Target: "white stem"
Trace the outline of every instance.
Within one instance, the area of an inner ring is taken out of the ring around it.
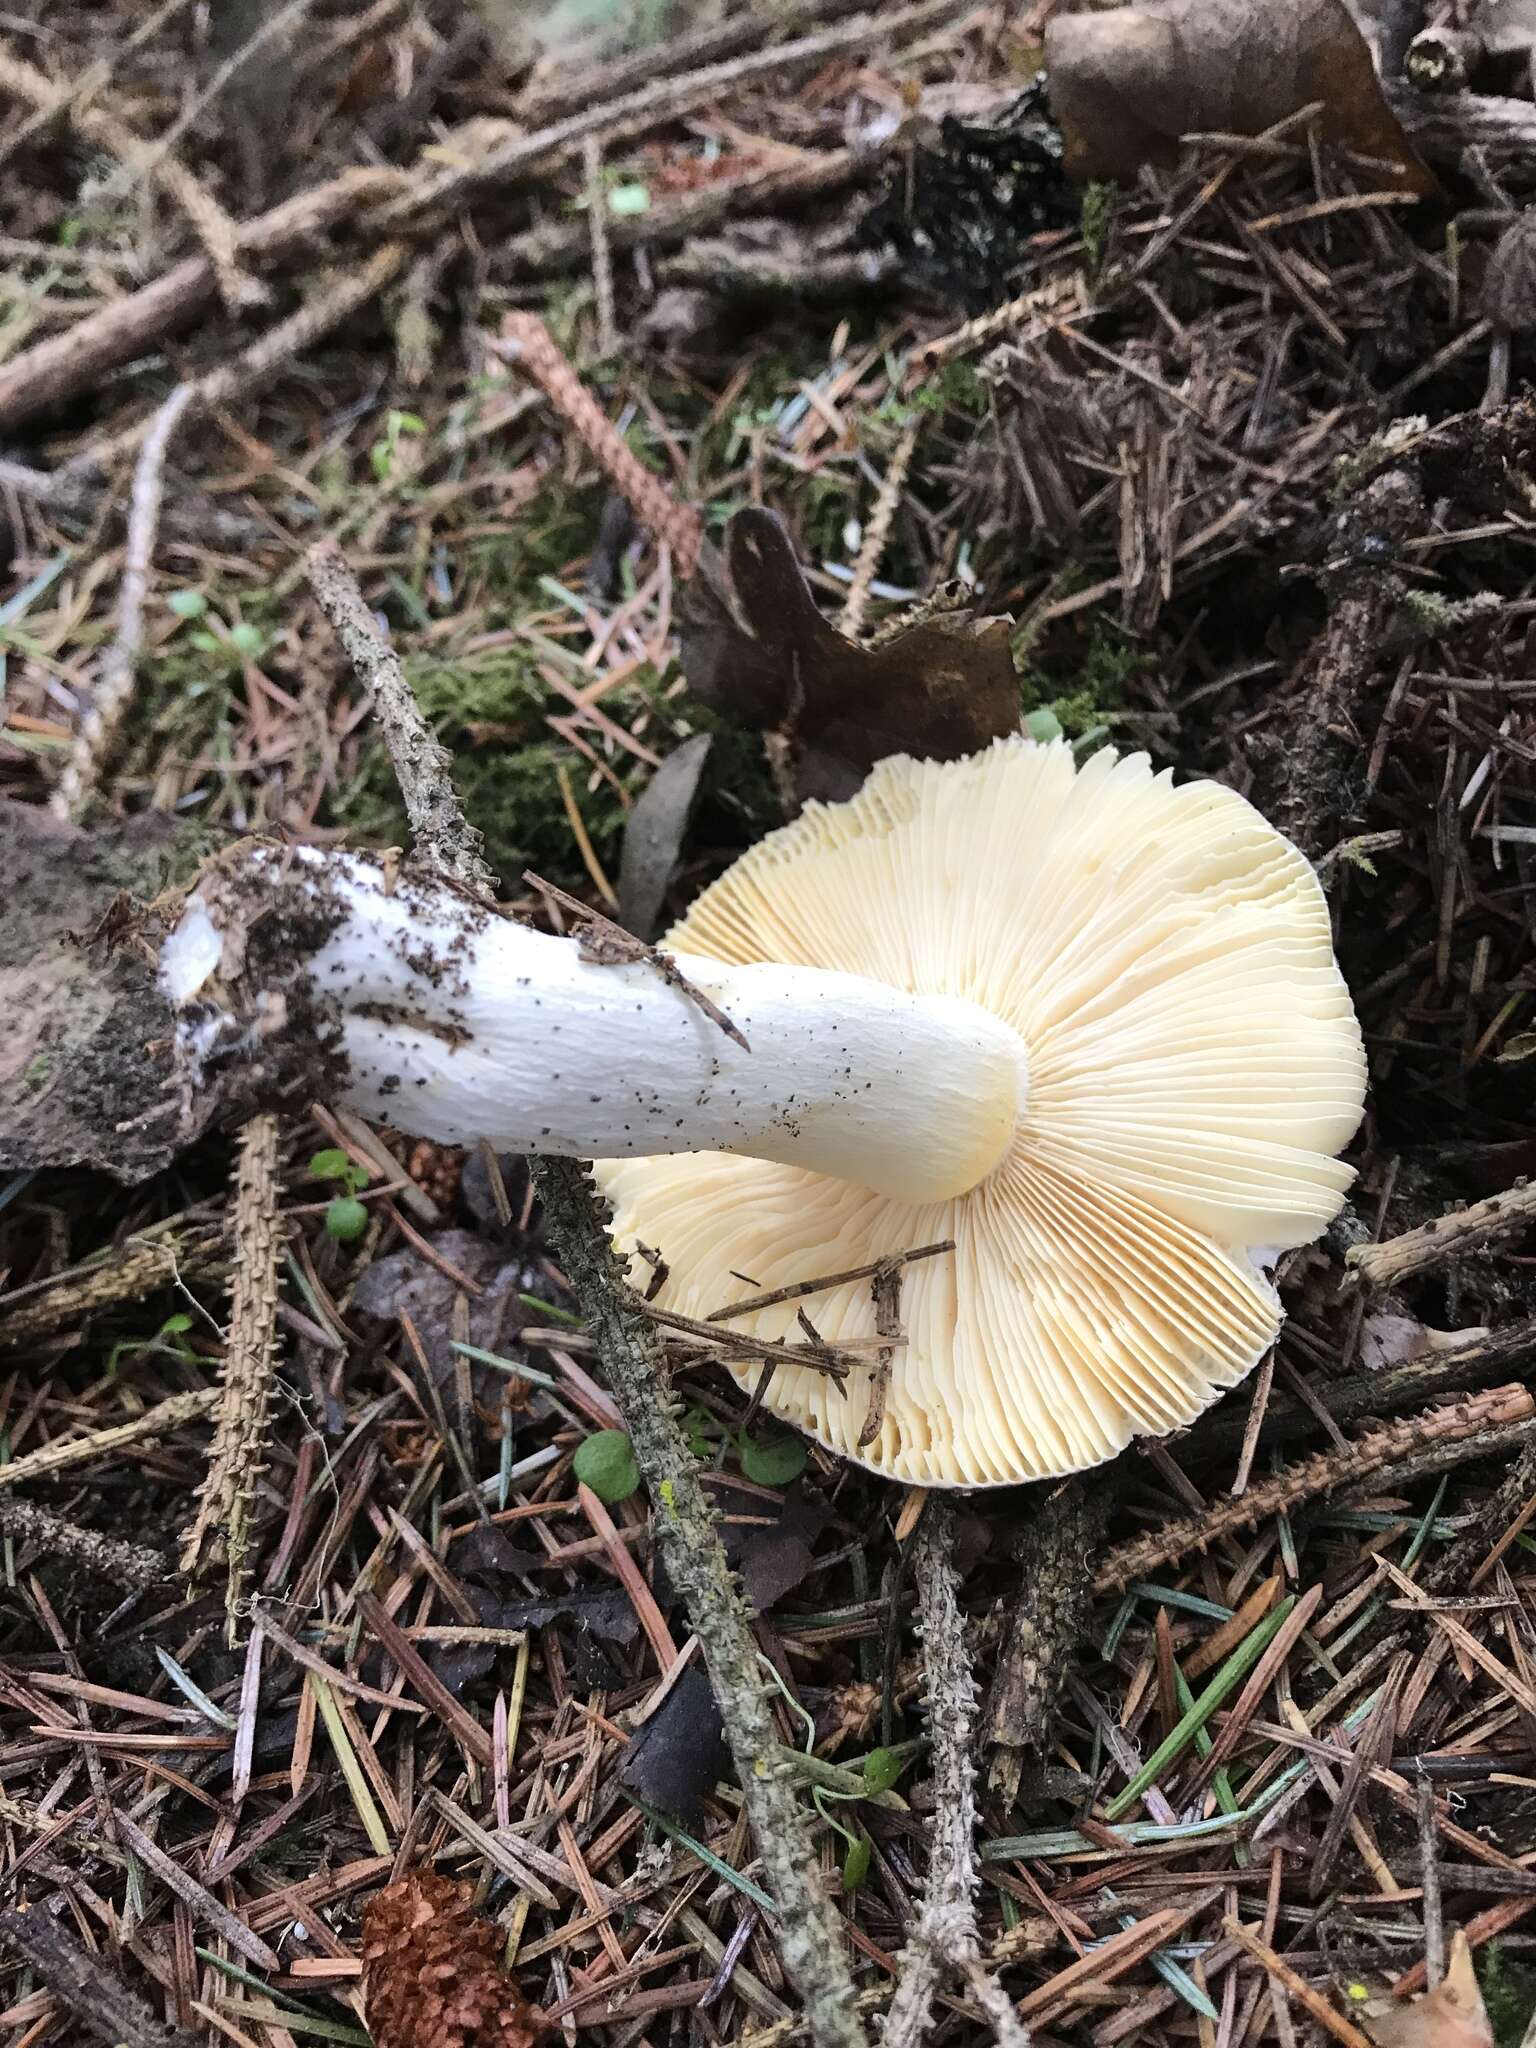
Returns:
[[[365,858],[263,851],[203,883],[161,955],[162,985],[183,1010],[182,1043],[195,1063],[254,1046],[265,1059],[284,1032],[339,1037],[342,1101],[409,1133],[462,1144],[484,1137],[506,1149],[590,1158],[723,1150],[802,1167],[912,1201],[939,1201],[971,1189],[997,1166],[1011,1143],[1026,1091],[1023,1045],[1011,1029],[966,999],[912,995],[860,976],[777,964],[733,966],[701,956],[676,955],[679,971],[733,1021],[751,1045],[745,1051],[650,961],[607,964],[584,957],[577,940],[549,937],[487,910],[435,881],[389,877]]]

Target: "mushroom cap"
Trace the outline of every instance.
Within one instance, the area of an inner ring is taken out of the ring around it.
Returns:
[[[886,759],[848,803],[816,805],[760,843],[702,895],[665,943],[735,963],[770,960],[844,969],[916,992],[969,997],[1014,1026],[1028,1049],[1028,1096],[1004,1161],[971,1192],[939,1203],[902,1202],[826,1176],[747,1158],[700,1154],[599,1163],[618,1246],[648,1280],[636,1244],[659,1248],[669,1267],[660,1302],[696,1317],[766,1291],[952,1238],[956,1249],[902,1269],[898,1346],[879,1434],[861,1449],[877,1335],[870,1282],[856,1282],[733,1318],[731,1326],[768,1339],[795,1339],[802,1306],[826,1342],[866,1344],[842,1394],[822,1373],[789,1364],[775,1369],[764,1405],[838,1453],[909,1484],[978,1487],[1060,1476],[1108,1460],[1139,1434],[1162,1434],[1187,1423],[1259,1361],[1279,1330],[1281,1306],[1259,1266],[1316,1237],[1338,1212],[1353,1172],[1333,1157],[1359,1125],[1366,1078],[1361,1035],[1333,952],[1327,902],[1308,862],[1236,792],[1205,780],[1177,786],[1143,756],[1100,751],[1078,768],[1068,744],[1009,739],[958,763]],[[761,1370],[749,1361],[731,1369],[744,1386]]]

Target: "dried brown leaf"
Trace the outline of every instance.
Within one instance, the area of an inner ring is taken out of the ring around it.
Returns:
[[[1202,131],[1257,135],[1312,103],[1321,103],[1323,138],[1383,164],[1379,179],[1388,188],[1426,195],[1434,184],[1383,97],[1367,45],[1341,0],[1174,0],[1146,0],[1105,13],[1058,15],[1046,26],[1045,59],[1052,103],[1063,130],[1066,168],[1074,178],[1131,181],[1143,165],[1171,166],[1181,136]]]
[[[726,536],[727,577],[703,557],[684,594],[681,610],[683,664],[690,688],[705,704],[747,725],[786,736],[796,797],[840,800],[853,795],[877,760],[899,753],[940,760],[960,758],[1019,728],[1020,697],[1007,620],[954,612],[915,624],[876,647],[861,647],[838,634],[819,612],[781,521],[764,509],[747,508],[735,514]]]
[[[367,1904],[363,1927],[365,2021],[377,2048],[531,2048],[545,2029],[542,2017],[498,1966],[500,1936],[495,1926],[472,1911],[472,1886],[432,1873],[415,1873],[383,1889]]]
[[[1475,1973],[1471,1948],[1464,1932],[1458,1930],[1452,1939],[1445,1977],[1437,1988],[1405,2005],[1395,2005],[1386,2010],[1363,2015],[1365,2027],[1377,2048],[1494,2048],[1494,2034]]]

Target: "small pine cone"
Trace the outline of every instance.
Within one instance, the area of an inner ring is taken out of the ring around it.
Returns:
[[[434,1874],[420,1872],[385,1888],[366,1905],[363,1928],[364,1992],[367,2025],[377,2048],[532,2048],[544,2029],[541,2017],[499,1967],[497,1929],[473,1911],[471,1886]]]

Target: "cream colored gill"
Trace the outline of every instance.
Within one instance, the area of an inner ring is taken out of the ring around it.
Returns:
[[[1177,786],[1143,757],[1102,752],[1075,769],[1070,747],[1012,740],[958,764],[884,762],[850,803],[818,807],[760,844],[701,897],[667,943],[734,962],[769,959],[846,969],[918,993],[967,997],[1019,1031],[1029,1060],[1029,1098],[1003,1165],[968,1195],[918,1208],[792,1170],[712,1157],[635,1161],[604,1169],[621,1246],[659,1243],[671,1269],[663,1299],[700,1315],[747,1294],[953,1236],[956,1250],[903,1273],[901,1347],[878,1440],[859,1451],[868,1393],[857,1374],[845,1402],[820,1375],[786,1367],[773,1376],[768,1406],[841,1453],[913,1483],[986,1485],[1080,1469],[1111,1456],[1135,1435],[1179,1427],[1254,1365],[1278,1330],[1279,1305],[1246,1252],[1309,1242],[1336,1214],[1352,1175],[1334,1156],[1359,1123],[1366,1070],[1357,1022],[1333,955],[1326,900],[1307,862],[1239,795],[1209,782]],[[867,1284],[804,1304],[827,1339],[875,1336]],[[795,1338],[795,1303],[743,1320],[758,1335]]]

